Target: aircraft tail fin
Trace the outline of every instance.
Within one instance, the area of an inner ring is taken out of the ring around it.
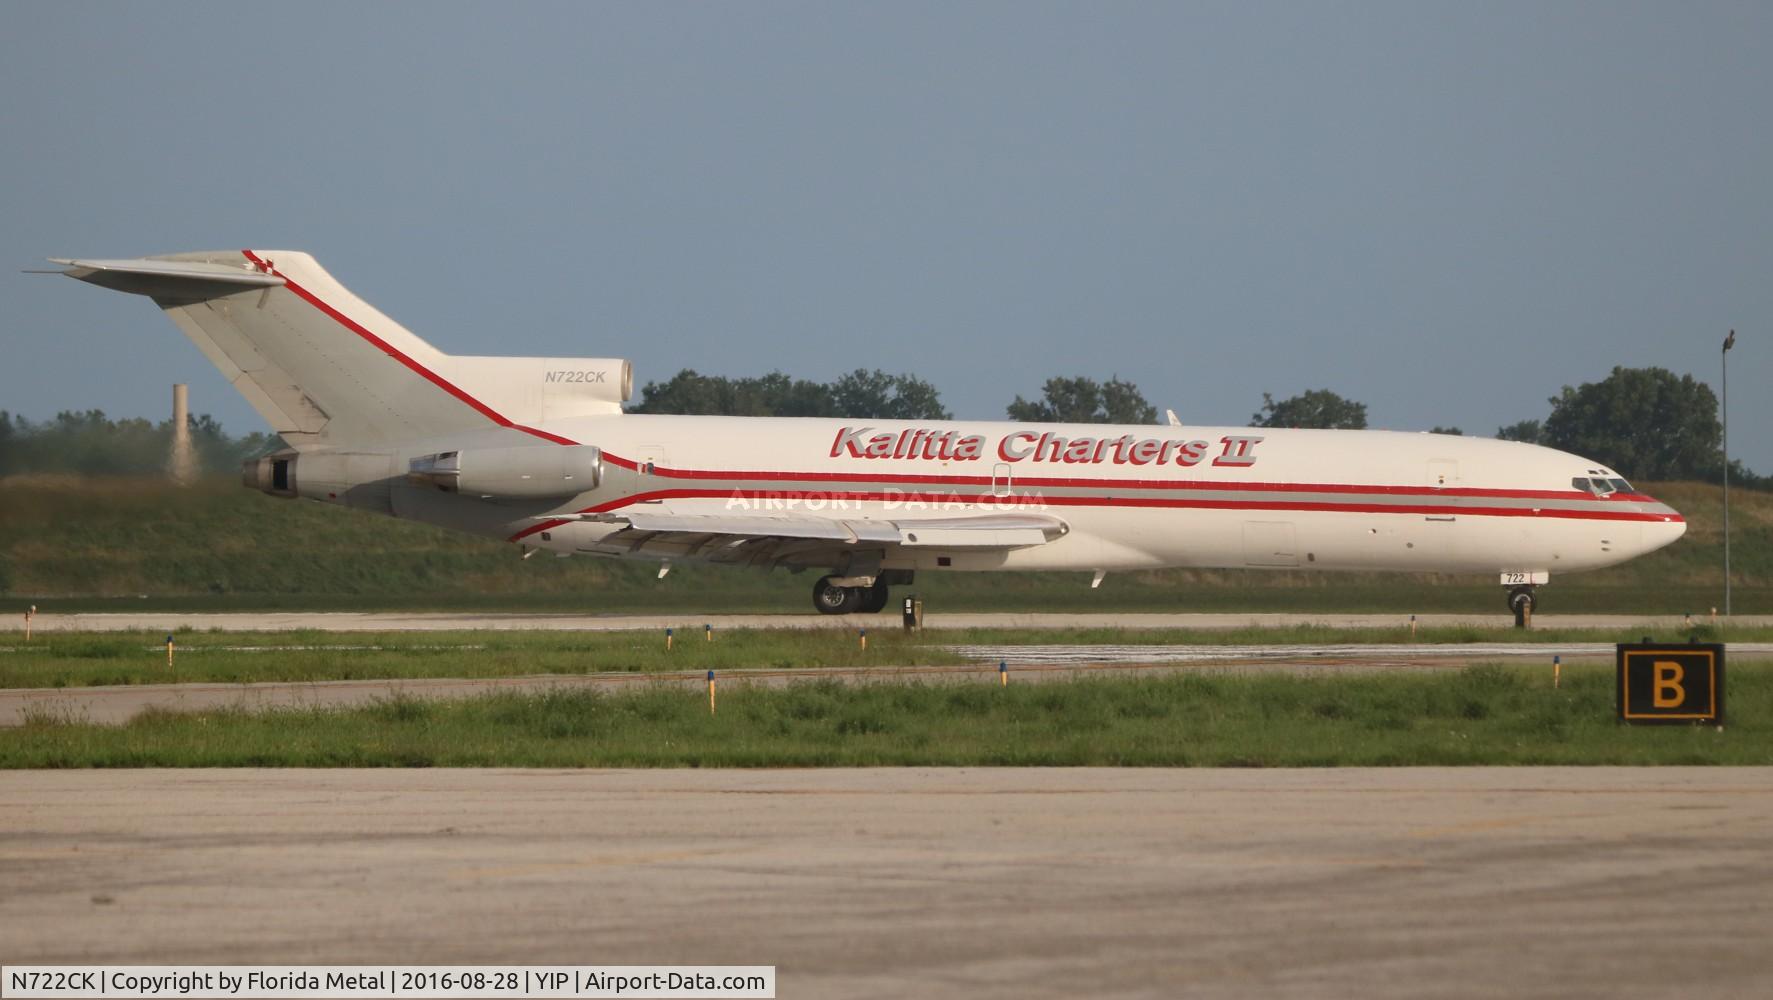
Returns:
[[[627,362],[614,360],[472,359],[446,355],[346,289],[309,255],[301,252],[248,250],[188,253],[128,260],[55,259],[69,275],[91,283],[152,298],[292,448],[362,447],[496,425],[535,431],[526,425],[564,416],[619,412],[632,384]],[[577,371],[600,371],[603,378],[556,385],[547,376],[565,364]]]

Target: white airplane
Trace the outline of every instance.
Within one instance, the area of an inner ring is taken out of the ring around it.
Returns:
[[[821,571],[812,599],[819,612],[878,611],[917,571],[1074,570],[1094,573],[1179,567],[1356,570],[1498,574],[1512,609],[1530,611],[1548,575],[1613,565],[1672,543],[1686,530],[1682,516],[1588,459],[1534,445],[1436,434],[1165,425],[1139,426],[641,415],[622,413],[632,390],[631,366],[619,359],[446,356],[350,292],[304,252],[248,250],[117,260],[54,259],[72,278],[152,298],[290,446],[244,467],[245,484],[278,497],[300,497],[449,527],[539,550],[656,561],[663,576],[678,559]]]

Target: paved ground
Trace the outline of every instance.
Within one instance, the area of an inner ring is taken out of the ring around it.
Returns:
[[[1766,997],[1773,993],[1773,769],[1518,769],[1150,770],[522,771],[145,771],[0,773],[0,954],[8,963],[480,963],[777,964],[780,997],[1358,996],[1363,997]]]
[[[412,631],[477,629],[594,631],[678,628],[764,628],[899,627],[897,615],[859,615],[835,618],[814,613],[698,616],[680,615],[592,615],[450,613],[198,613],[166,612],[134,614],[39,614],[33,626],[42,631],[167,631],[186,626],[200,630],[253,631],[308,629],[331,631]],[[1343,614],[1176,614],[1154,613],[1082,614],[1019,613],[929,613],[924,623],[930,628],[1232,628],[1310,624],[1343,627],[1392,627],[1408,623],[1409,615]],[[1675,627],[1683,623],[1683,616],[1546,615],[1534,619],[1541,627],[1553,628]],[[1513,620],[1504,614],[1455,615],[1418,615],[1423,626],[1462,625],[1507,626]],[[1773,625],[1773,616],[1737,616],[1729,621],[1742,626]]]

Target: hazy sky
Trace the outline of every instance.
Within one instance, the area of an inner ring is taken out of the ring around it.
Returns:
[[[1188,422],[1244,424],[1262,399],[1324,386],[1367,403],[1374,427],[1462,426],[1469,434],[1548,413],[1547,396],[1620,366],[1664,366],[1717,385],[1720,341],[1732,325],[1732,454],[1773,473],[1773,5],[1705,3],[890,4],[7,4],[0,42],[0,296],[0,407],[40,420],[69,407],[163,418],[172,381],[191,382],[194,406],[239,433],[265,425],[148,301],[19,270],[52,255],[114,256],[239,247],[306,249],[362,296],[447,352],[631,357],[641,383],[687,367],[735,376],[778,369],[821,380],[860,366],[913,372],[935,382],[958,417],[992,419],[1055,373],[1127,377]]]

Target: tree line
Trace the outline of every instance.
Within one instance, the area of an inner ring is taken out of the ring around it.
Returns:
[[[1721,482],[1724,472],[1718,398],[1704,382],[1657,367],[1629,368],[1619,366],[1601,381],[1562,387],[1559,394],[1548,399],[1550,409],[1546,418],[1522,420],[1496,429],[1498,439],[1538,444],[1591,458],[1632,479]],[[1252,426],[1281,427],[1366,428],[1365,406],[1324,389],[1312,391],[1277,403],[1265,392],[1263,410],[1252,416]],[[1757,489],[1773,489],[1773,477],[1757,475],[1734,458],[1729,463],[1729,481]],[[1429,432],[1462,435],[1461,428],[1436,426]]]
[[[1660,368],[1615,368],[1604,380],[1564,388],[1550,399],[1546,418],[1522,420],[1497,429],[1496,438],[1544,445],[1600,461],[1629,479],[1721,481],[1723,468],[1717,398],[1704,382]],[[648,383],[630,412],[766,416],[813,416],[873,419],[950,420],[934,386],[918,377],[858,369],[828,384],[793,378],[779,372],[748,378],[705,376],[687,368],[668,381]],[[1018,394],[1005,410],[1008,419],[1034,422],[1155,424],[1157,412],[1134,383],[1113,376],[1104,383],[1085,376],[1058,376],[1045,381],[1040,397],[1031,401]],[[1327,389],[1313,389],[1281,400],[1264,391],[1262,406],[1249,418],[1251,427],[1367,429],[1367,405]],[[1773,490],[1773,477],[1759,476],[1732,459],[1731,482]],[[1462,428],[1436,425],[1429,433],[1463,435]]]
[[[906,374],[889,374],[879,370],[858,369],[828,383],[793,378],[779,371],[756,377],[709,376],[685,368],[666,382],[648,382],[643,388],[640,402],[629,407],[628,412],[650,414],[817,417],[919,420],[951,420],[953,415],[941,404],[938,390],[925,380]]]
[[[1526,419],[1497,429],[1496,438],[1544,445],[1594,459],[1633,479],[1721,481],[1723,472],[1717,398],[1705,383],[1661,368],[1615,368],[1604,380],[1561,388],[1543,419]],[[915,420],[952,420],[933,384],[914,376],[859,368],[827,383],[792,377],[779,371],[753,377],[708,376],[686,368],[664,382],[647,382],[631,413]],[[163,471],[171,442],[171,421],[156,423],[140,418],[110,419],[100,410],[60,412],[52,421],[36,423],[0,410],[0,475],[33,472],[95,474],[142,474]],[[1157,410],[1132,382],[1113,376],[1104,383],[1085,376],[1059,376],[1046,380],[1036,400],[1017,395],[1005,410],[1011,420],[1034,422],[1156,424]],[[1268,392],[1248,423],[1252,427],[1366,429],[1367,406],[1324,388],[1277,400]],[[191,439],[202,466],[212,472],[233,470],[241,460],[279,448],[275,435],[258,432],[232,438],[208,414],[190,417]],[[1773,476],[1759,476],[1732,459],[1730,482],[1758,489],[1773,489]],[[1430,433],[1463,434],[1461,428],[1435,426]]]
[[[153,422],[143,418],[112,419],[99,409],[60,412],[51,420],[37,423],[0,409],[0,476],[27,473],[58,473],[88,475],[139,475],[165,472],[173,438],[172,420]],[[188,424],[193,450],[201,468],[210,473],[235,471],[242,460],[264,454],[283,446],[275,434],[253,433],[233,438],[208,414],[188,416]]]

